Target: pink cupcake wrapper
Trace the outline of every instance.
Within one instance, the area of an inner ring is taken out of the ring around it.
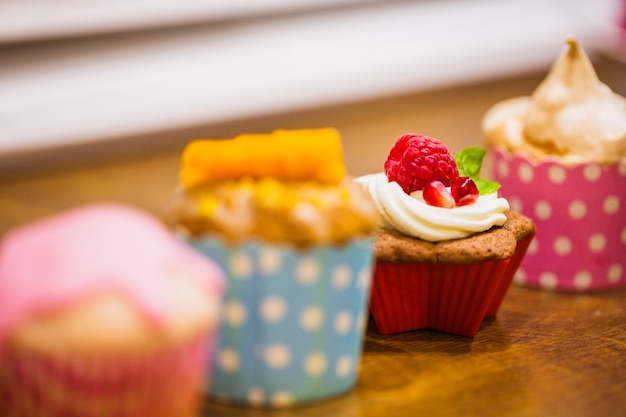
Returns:
[[[494,299],[495,294],[504,279],[510,260],[488,260],[479,263],[469,264],[396,263],[380,262],[376,263],[370,306],[378,331],[382,334],[391,334],[424,328],[438,330],[464,336],[473,337],[476,333]]]
[[[515,278],[516,283],[551,290],[589,292],[626,287],[626,159],[616,164],[605,166],[593,163],[566,166],[553,159],[537,162],[520,155],[515,155],[496,149],[492,153],[494,170],[492,178],[502,184],[501,195],[508,199],[513,209],[533,219],[537,228],[535,239],[531,244]]]
[[[198,414],[200,396],[206,376],[207,355],[208,351],[206,340],[196,340],[185,345],[165,352],[132,357],[78,357],[56,358],[32,352],[5,351],[0,357],[0,409],[8,410],[9,416],[16,417],[38,416],[63,417],[82,417],[193,416]]]

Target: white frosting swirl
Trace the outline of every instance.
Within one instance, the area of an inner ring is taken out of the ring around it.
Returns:
[[[443,208],[429,205],[425,203],[421,195],[421,191],[415,192],[411,195],[406,194],[396,182],[389,182],[384,172],[359,177],[354,180],[363,185],[372,198],[384,221],[383,227],[396,230],[406,235],[432,242],[468,237],[473,234],[487,230],[493,226],[502,226],[507,220],[505,213],[509,208],[508,200],[498,197],[496,193],[480,196],[476,202],[469,205],[451,208]]]

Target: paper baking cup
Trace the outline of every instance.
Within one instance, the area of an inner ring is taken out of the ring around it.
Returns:
[[[471,264],[453,264],[376,262],[370,306],[379,334],[391,334],[425,328],[471,337],[475,335],[494,300],[494,296],[504,283],[510,260],[488,260]]]
[[[207,342],[203,339],[170,351],[124,358],[112,357],[83,358],[79,357],[56,358],[30,352],[6,351],[0,357],[0,410],[5,410],[9,414],[0,413],[3,416],[92,417],[183,416],[198,416],[203,382],[206,378]]]
[[[493,178],[502,184],[501,195],[508,199],[513,209],[533,219],[537,228],[536,235],[515,277],[516,283],[552,290],[581,291],[598,291],[626,286],[626,159],[609,167],[590,163],[573,166],[565,166],[554,160],[535,162],[523,156],[516,155],[493,149]]]
[[[257,406],[285,406],[317,400],[336,395],[351,389],[355,384],[359,368],[372,270],[372,239],[356,240],[343,247],[323,246],[301,251],[286,246],[261,243],[251,243],[230,247],[215,238],[192,241],[192,245],[220,264],[227,274],[228,287],[224,303],[224,314],[218,348],[215,356],[213,381],[209,391],[211,397],[219,401],[240,403]]]

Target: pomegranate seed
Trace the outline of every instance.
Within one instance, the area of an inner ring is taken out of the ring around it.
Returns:
[[[462,206],[471,204],[478,200],[479,194],[478,188],[472,178],[467,176],[462,176],[453,181],[451,185],[451,194],[455,201],[457,206]]]
[[[430,205],[435,206],[446,208],[451,208],[455,206],[455,201],[450,192],[446,187],[441,181],[430,181],[424,186],[423,191],[423,197],[426,203]]]

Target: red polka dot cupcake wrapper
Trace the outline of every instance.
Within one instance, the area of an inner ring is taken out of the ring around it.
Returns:
[[[320,400],[345,392],[353,388],[358,376],[372,274],[373,242],[371,238],[359,239],[340,247],[320,246],[305,250],[296,250],[290,246],[251,242],[231,247],[222,243],[219,239],[206,238],[189,242],[197,249],[216,261],[226,271],[228,286],[224,301],[224,311],[217,350],[213,364],[213,380],[208,394],[217,401],[263,407],[282,407]]]
[[[103,357],[87,358],[75,357],[57,358],[31,352],[5,351],[0,356],[0,409],[15,417],[38,416],[61,417],[75,416],[86,417],[116,416],[121,417],[154,416],[192,416],[199,415],[202,385],[206,377],[207,349],[206,339],[193,342],[170,351],[131,357]]]
[[[515,277],[516,283],[552,290],[583,291],[596,291],[626,286],[626,160],[609,166],[590,163],[573,166],[566,166],[552,159],[538,163],[523,156],[515,155],[495,149],[492,153],[493,159],[493,178],[502,184],[501,195],[509,200],[512,209],[532,218],[536,224],[537,232]]]

